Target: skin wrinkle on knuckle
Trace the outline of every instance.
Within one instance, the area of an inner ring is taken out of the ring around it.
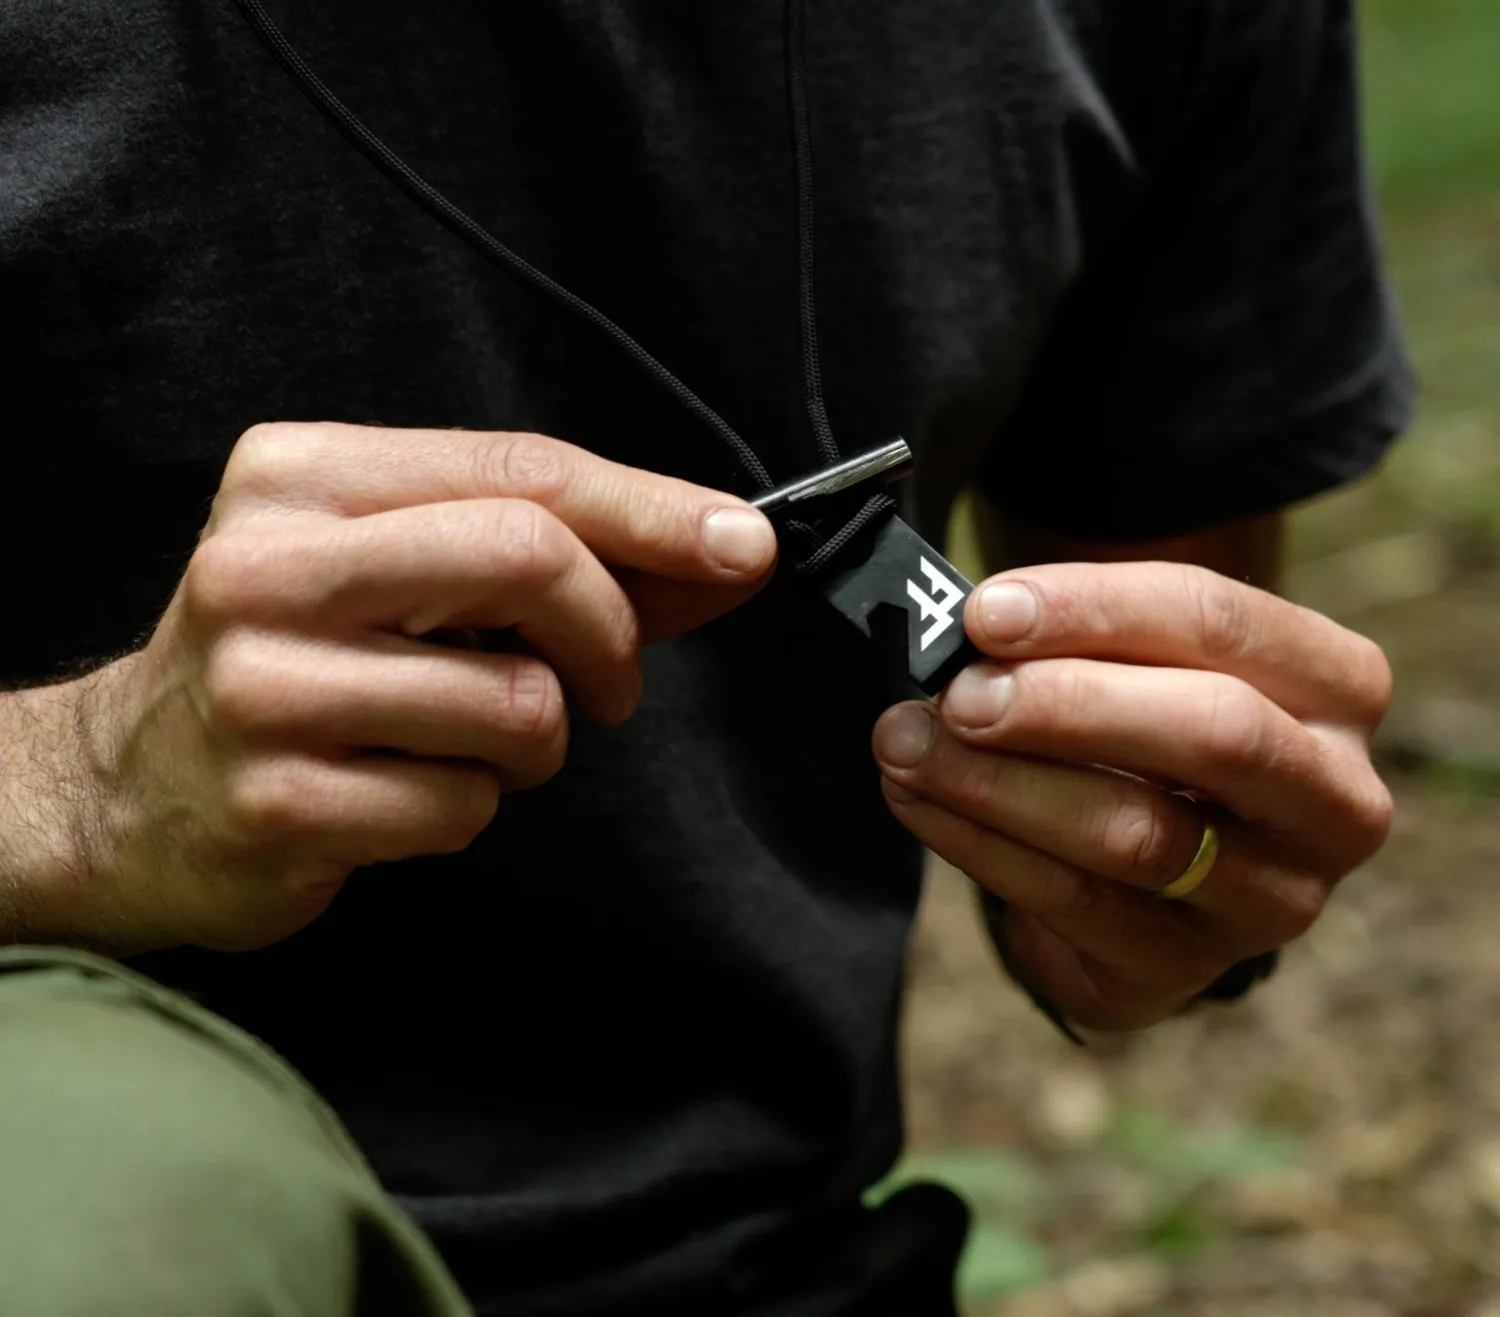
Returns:
[[[1230,774],[1263,769],[1271,762],[1274,752],[1267,717],[1268,708],[1263,698],[1247,683],[1235,677],[1219,676],[1207,689],[1203,698],[1204,707],[1197,720],[1200,753],[1207,762],[1220,772]]]
[[[495,505],[493,533],[488,537],[488,552],[491,556],[491,574],[499,581],[515,588],[543,591],[556,585],[573,567],[572,547],[559,522],[539,504],[525,499],[506,499]]]
[[[982,807],[1004,790],[1004,762],[1000,757],[972,751],[960,744],[955,744],[939,728],[937,745],[915,769],[899,771],[897,775],[919,790],[924,786],[963,807]]]
[[[564,702],[560,684],[554,672],[539,660],[519,659],[505,665],[499,673],[497,703],[498,723],[511,734],[545,747],[556,741],[564,712]]]
[[[1178,861],[1181,851],[1174,820],[1163,802],[1147,798],[1128,784],[1122,783],[1117,796],[1097,815],[1093,825],[1094,840],[1111,871],[1137,876],[1154,886],[1171,881],[1184,867]]]
[[[1180,569],[1183,588],[1194,612],[1199,650],[1212,666],[1238,659],[1254,646],[1257,627],[1244,588],[1204,568],[1183,565]]]
[[[476,450],[476,487],[481,490],[497,490],[510,497],[544,503],[551,503],[564,492],[575,475],[572,454],[567,445],[541,435],[523,432],[509,435],[497,443],[493,441],[482,442]]]
[[[652,480],[627,480],[616,494],[621,502],[626,533],[631,542],[639,544],[687,545],[695,552],[700,552],[701,532],[698,523],[701,509],[672,497]]]
[[[1061,635],[1076,637],[1085,644],[1109,635],[1116,625],[1116,620],[1109,609],[1101,608],[1082,583],[1074,580],[1071,573],[1061,580],[1047,579],[1045,585],[1034,586],[1038,595],[1038,621],[1031,635],[1026,638],[1028,643],[1051,640]]]
[[[1002,731],[1022,735],[1049,730],[1062,731],[1070,738],[1091,725],[1090,711],[1097,707],[1099,693],[1086,663],[1063,658],[1018,664],[1013,668],[1013,694],[1001,725]]]
[[[1093,917],[1105,901],[1105,892],[1099,879],[1068,866],[1061,866],[1059,872],[1052,885],[1053,908],[1056,913],[1080,920],[1087,920]]]

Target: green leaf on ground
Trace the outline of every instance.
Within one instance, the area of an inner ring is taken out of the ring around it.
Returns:
[[[960,1264],[958,1281],[960,1294],[969,1302],[990,1300],[1044,1282],[1054,1273],[1051,1258],[1043,1246],[1020,1231],[991,1220],[979,1220],[972,1230]]]
[[[1243,1180],[1298,1165],[1300,1149],[1296,1140],[1252,1126],[1217,1130],[1194,1130],[1176,1126],[1156,1112],[1140,1108],[1125,1108],[1120,1112],[1108,1136],[1108,1144],[1124,1160],[1150,1172],[1181,1191],[1217,1183]]]

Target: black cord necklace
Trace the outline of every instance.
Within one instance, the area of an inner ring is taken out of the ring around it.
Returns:
[[[943,557],[897,516],[891,496],[876,491],[830,533],[817,533],[804,521],[781,521],[812,546],[795,562],[798,573],[819,578],[827,597],[873,640],[896,636],[889,609],[906,614],[907,673],[923,690],[935,691],[973,655],[954,616],[972,587]],[[258,36],[319,112],[401,191],[489,263],[507,271],[601,331],[728,446],[743,472],[770,498],[781,492],[753,448],[729,423],[608,316],[512,250],[414,170],[345,105],[298,53],[258,0],[234,0]],[[818,453],[829,466],[846,472],[860,469],[860,457],[842,462],[825,408],[817,334],[812,148],[806,85],[804,0],[785,0],[785,34],[787,91],[796,173],[799,334],[806,414]],[[845,553],[857,540],[869,546],[859,562],[848,564]],[[870,466],[869,478],[889,477],[896,468],[876,462]],[[846,480],[839,490],[855,489],[860,481]]]

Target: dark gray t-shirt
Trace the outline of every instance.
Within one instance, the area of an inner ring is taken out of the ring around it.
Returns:
[[[505,800],[493,828],[465,854],[361,872],[316,926],[259,954],[167,953],[147,966],[277,1046],[330,1097],[385,1179],[442,1247],[483,1314],[732,1313],[786,1294],[900,1291],[888,1270],[915,1256],[906,1317],[941,1312],[952,1221],[934,1198],[899,1225],[860,1213],[859,1192],[891,1164],[901,1137],[892,1039],[921,855],[883,811],[867,742],[889,700],[849,624],[788,580],[731,617],[648,654],[646,705],[624,730],[578,728],[567,769],[547,787]],[[1348,0],[948,0],[812,0],[808,28],[825,385],[834,428],[847,450],[905,433],[920,452],[912,512],[934,526],[958,487],[978,483],[1010,517],[1053,531],[1145,539],[1283,506],[1364,472],[1406,417],[1411,386],[1381,287],[1357,147]],[[547,431],[624,461],[731,488],[739,477],[719,443],[597,335],[480,262],[401,196],[316,115],[225,0],[26,0],[0,8],[0,303],[6,317],[0,533],[7,596],[0,679],[31,682],[136,643],[171,592],[234,438],[252,422],[286,418]],[[813,467],[797,364],[795,249],[780,0],[694,5],[655,0],[276,1],[271,8],[308,60],[394,148],[514,247],[620,322],[741,430],[779,479]]]

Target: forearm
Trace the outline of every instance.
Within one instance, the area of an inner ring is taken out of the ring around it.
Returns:
[[[71,906],[87,869],[86,842],[89,790],[81,739],[82,699],[92,679],[87,679],[0,695],[0,945],[35,939],[61,940],[69,937],[69,919],[61,912]]]

